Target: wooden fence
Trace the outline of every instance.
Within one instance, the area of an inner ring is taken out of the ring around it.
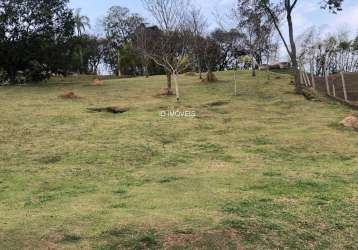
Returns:
[[[321,94],[326,95],[339,101],[347,104],[351,106],[358,106],[358,73],[348,73],[342,72],[338,74],[331,75],[327,75],[324,77],[320,77],[314,76],[303,71],[302,70],[300,75],[301,79],[301,84],[314,89],[316,91]]]

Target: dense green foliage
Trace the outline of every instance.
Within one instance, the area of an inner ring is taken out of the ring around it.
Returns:
[[[54,0],[50,1],[42,0],[1,0],[0,5],[0,67],[7,72],[9,78],[12,82],[16,81],[18,71],[22,71],[20,74],[32,80],[40,80],[46,78],[50,71],[54,73],[67,71],[69,66],[68,61],[72,52],[69,45],[74,32],[74,26],[73,13],[67,6],[68,0]]]

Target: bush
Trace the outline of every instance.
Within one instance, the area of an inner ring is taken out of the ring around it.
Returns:
[[[8,81],[8,77],[7,72],[0,68],[0,85],[6,83]]]
[[[48,69],[47,65],[44,64],[40,64],[38,61],[34,60],[29,62],[29,66],[27,70],[26,68],[25,75],[25,77],[27,82],[38,82],[49,79],[51,74],[50,75],[50,71]]]

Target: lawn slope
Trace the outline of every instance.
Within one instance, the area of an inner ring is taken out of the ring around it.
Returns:
[[[203,84],[194,76],[180,76],[182,103],[175,104],[175,97],[156,97],[165,80],[164,76],[115,80],[106,80],[103,86],[91,86],[90,81],[49,83],[36,86],[24,86],[0,87],[0,249],[249,249],[358,249],[358,132],[340,127],[339,122],[353,111],[331,101],[311,102],[294,94],[289,75],[273,74],[269,83],[265,79],[265,74],[260,72],[258,78],[252,78],[249,72],[239,73],[239,96],[233,96],[233,72],[218,73],[219,83]],[[87,108],[116,106],[129,107],[129,112],[118,114],[89,112]],[[196,111],[196,117],[160,117],[160,110]],[[72,91],[82,98],[71,100],[58,97],[66,91]]]

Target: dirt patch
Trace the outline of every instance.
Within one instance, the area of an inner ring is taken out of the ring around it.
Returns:
[[[194,76],[198,75],[194,72],[188,72],[184,74],[186,75],[184,76]]]
[[[358,117],[354,116],[349,116],[344,119],[344,120],[340,122],[340,124],[346,127],[350,127],[358,130]]]
[[[120,113],[124,113],[130,110],[127,108],[123,108],[115,106],[110,106],[112,107],[96,108],[88,108],[89,111],[96,112],[105,112],[117,114]]]
[[[232,230],[217,230],[213,231],[199,233],[185,233],[180,234],[176,233],[170,234],[165,237],[164,244],[164,249],[183,249],[181,248],[188,249],[243,249],[240,244],[240,240],[236,231]]]
[[[207,83],[217,82],[218,80],[216,76],[213,72],[209,71],[206,76],[202,81],[202,82]]]
[[[201,106],[208,107],[214,107],[226,105],[230,103],[230,101],[226,100],[217,100],[219,101],[215,101],[207,103]]]
[[[170,96],[174,95],[173,91],[171,89],[167,88],[163,88],[159,91],[160,92],[153,97],[161,97]]]
[[[60,96],[61,98],[68,99],[76,99],[81,98],[73,92],[71,91],[66,91],[61,95]]]
[[[94,79],[91,84],[91,86],[100,86],[104,85],[104,82],[98,78],[96,79]]]

